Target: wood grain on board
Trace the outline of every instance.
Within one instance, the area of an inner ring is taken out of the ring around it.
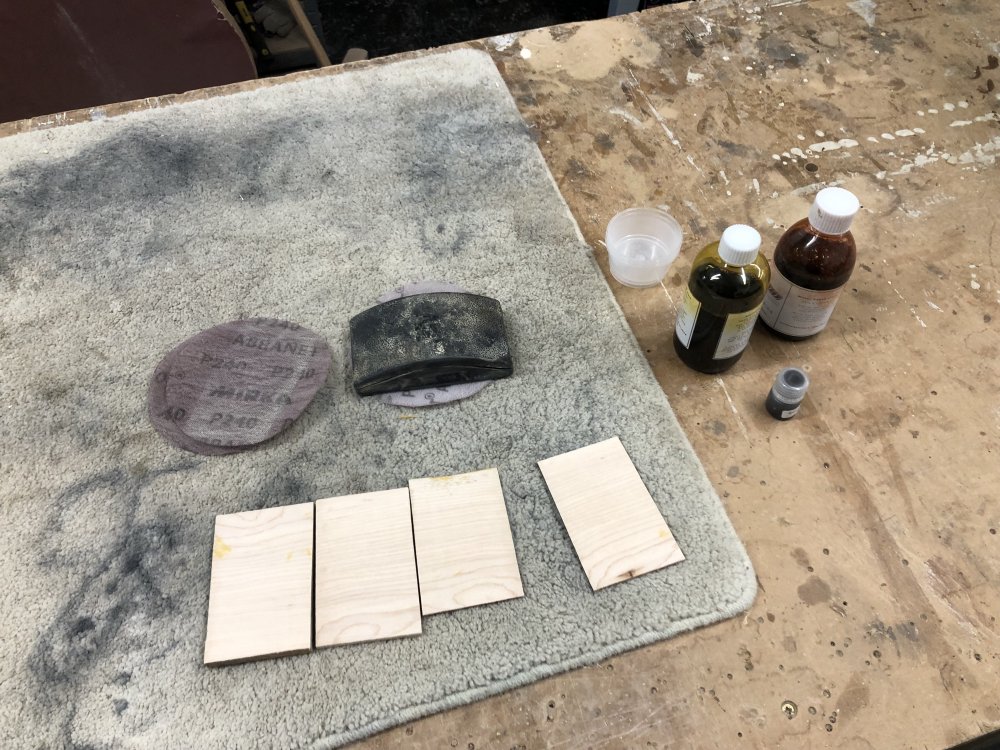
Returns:
[[[422,630],[420,606],[410,512],[409,490],[404,488],[324,499],[316,502],[315,642],[317,647],[419,634]]]
[[[221,664],[310,651],[312,638],[313,502],[216,516],[204,664]]]
[[[592,588],[596,590],[681,561],[684,556],[618,437],[537,462]]]
[[[524,596],[498,471],[491,469],[451,476],[416,479],[409,482],[422,612],[426,615]]]

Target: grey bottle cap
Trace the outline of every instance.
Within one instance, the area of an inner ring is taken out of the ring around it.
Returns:
[[[761,236],[755,229],[747,225],[737,224],[729,226],[723,233],[719,245],[719,257],[728,264],[736,266],[744,266],[754,261],[759,253],[761,242]]]
[[[802,369],[795,367],[789,367],[781,370],[777,375],[773,384],[772,391],[779,400],[789,404],[796,404],[803,399],[809,386],[809,379],[807,375]]]

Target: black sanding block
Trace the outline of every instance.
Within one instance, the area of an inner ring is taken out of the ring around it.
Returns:
[[[497,299],[466,293],[442,292],[413,295],[388,301],[364,311],[350,320],[351,348],[354,388],[362,396],[388,392],[503,378],[512,374],[513,368],[501,307]]]

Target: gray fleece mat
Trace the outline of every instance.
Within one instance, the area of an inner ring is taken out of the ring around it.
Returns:
[[[748,558],[601,276],[500,76],[486,55],[459,51],[154,111],[0,140],[0,332],[4,358],[0,376],[0,747],[329,747],[737,614],[755,597],[755,578]],[[406,485],[408,478],[468,471],[499,466],[525,589],[525,598],[426,618],[421,637],[323,650],[311,654],[212,670],[202,666],[214,515]],[[159,359],[181,340],[221,322],[254,315],[292,320],[328,337],[335,359],[325,386],[295,425],[259,450],[214,459],[185,453],[164,442],[148,422],[145,401],[149,380]],[[392,287],[421,278],[448,281],[503,302],[516,372],[463,402],[426,409],[402,409],[353,395],[345,361],[348,319]],[[534,462],[619,434],[687,556],[684,563],[592,593]]]

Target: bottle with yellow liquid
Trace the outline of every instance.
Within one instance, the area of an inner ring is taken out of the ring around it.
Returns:
[[[678,311],[673,341],[675,350],[682,361],[693,369],[706,373],[720,373],[732,367],[742,356],[754,327],[770,281],[770,270],[767,260],[760,252],[761,236],[753,227],[738,224],[727,227],[719,241],[706,246],[694,259],[683,303]]]

